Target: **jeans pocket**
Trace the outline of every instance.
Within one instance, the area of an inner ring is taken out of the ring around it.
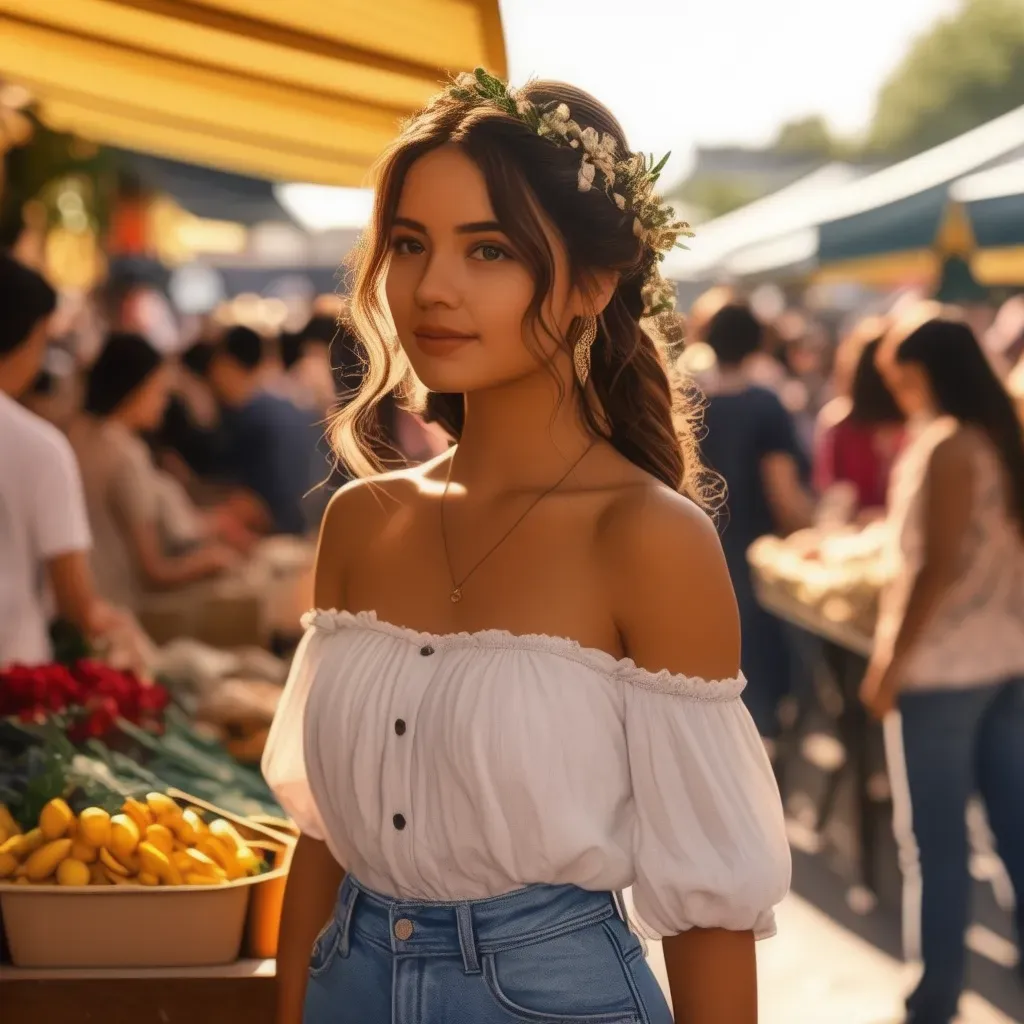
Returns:
[[[524,1024],[641,1024],[643,1019],[621,953],[601,922],[570,933],[532,944],[482,955],[481,962],[483,980],[493,1001],[511,1018]]]
[[[335,959],[341,935],[341,930],[336,920],[332,917],[319,934],[313,945],[309,966],[309,977],[317,978],[327,971]]]

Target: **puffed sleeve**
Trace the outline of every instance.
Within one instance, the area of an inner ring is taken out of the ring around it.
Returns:
[[[303,834],[318,840],[326,840],[326,831],[309,784],[305,767],[304,730],[305,711],[311,686],[323,659],[325,641],[329,636],[307,620],[307,628],[294,656],[288,678],[273,720],[261,761],[262,772],[275,797]]]
[[[791,862],[779,792],[764,746],[740,697],[743,679],[713,682],[639,671],[625,690],[627,739],[636,812],[634,905],[642,929],[651,937],[671,935],[693,928],[721,928],[738,931],[753,930],[758,939],[775,934],[774,908],[789,890]]]

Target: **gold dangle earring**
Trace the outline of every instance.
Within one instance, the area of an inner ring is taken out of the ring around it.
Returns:
[[[581,387],[585,387],[591,368],[591,349],[597,335],[597,317],[585,317],[579,336],[573,348],[573,360],[575,372]]]

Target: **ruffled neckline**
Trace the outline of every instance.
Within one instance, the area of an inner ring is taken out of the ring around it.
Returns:
[[[359,629],[385,635],[418,647],[430,646],[439,651],[452,648],[502,649],[555,656],[582,664],[606,676],[643,689],[689,697],[696,700],[721,702],[738,699],[746,684],[744,677],[716,680],[707,680],[663,670],[655,672],[639,667],[631,658],[617,658],[603,650],[584,646],[572,639],[542,634],[517,634],[499,629],[440,634],[419,631],[380,619],[375,611],[350,612],[333,609],[312,609],[302,617],[302,627],[330,634],[345,629]]]

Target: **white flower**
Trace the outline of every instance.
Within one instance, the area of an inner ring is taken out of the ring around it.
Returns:
[[[580,139],[585,151],[590,159],[602,173],[609,188],[615,184],[615,160],[616,140],[609,134],[600,135],[593,127],[588,127],[580,132]]]
[[[626,200],[624,196],[618,193],[613,193],[612,197],[618,209],[624,211],[626,208]]]
[[[566,137],[568,128],[571,123],[570,111],[567,105],[563,103],[558,105],[554,110],[550,110],[542,116],[540,134],[545,135],[553,134]]]
[[[516,106],[517,112],[521,115],[526,116],[532,111],[533,107],[532,103],[528,100],[523,98],[516,98]]]
[[[582,192],[587,192],[591,190],[597,168],[584,157],[578,175],[578,189]]]
[[[455,87],[465,90],[475,90],[478,84],[477,80],[475,75],[469,72],[463,72],[455,80]]]

